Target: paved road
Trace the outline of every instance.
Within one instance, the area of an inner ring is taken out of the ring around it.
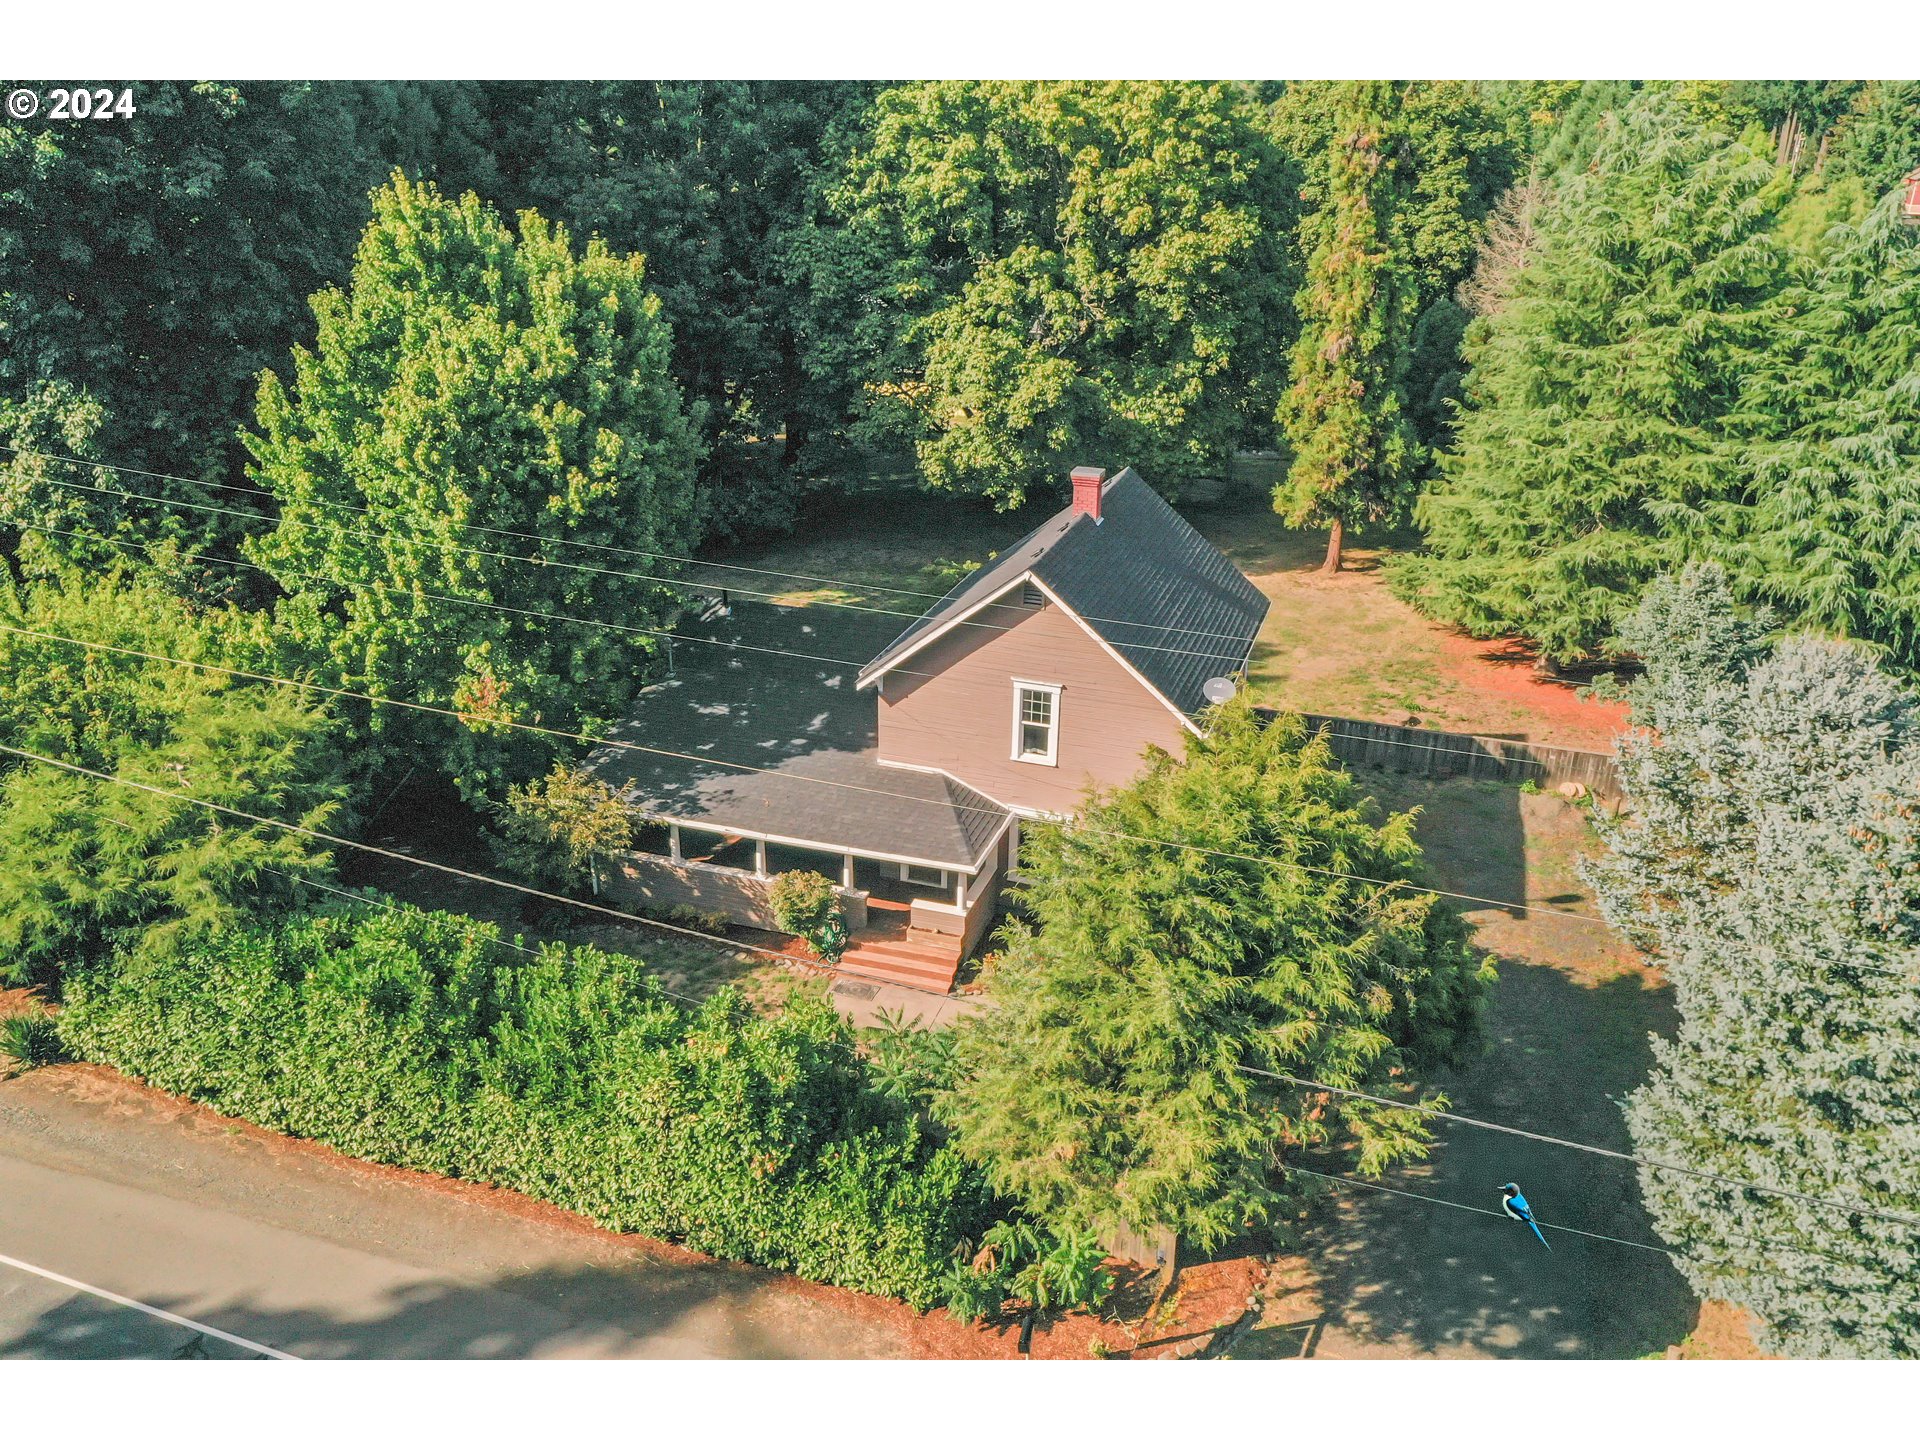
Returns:
[[[897,1354],[901,1345],[881,1314],[865,1319],[801,1283],[744,1266],[668,1260],[632,1244],[454,1187],[434,1189],[252,1132],[88,1071],[63,1066],[0,1082],[0,1255],[300,1357],[836,1357]],[[251,1357],[237,1345],[0,1263],[0,1357]]]

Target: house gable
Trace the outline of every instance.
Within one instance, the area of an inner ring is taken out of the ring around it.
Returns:
[[[997,597],[922,645],[907,663],[888,670],[880,680],[878,743],[881,764],[939,770],[1015,809],[1053,813],[1076,811],[1090,782],[1113,787],[1135,777],[1148,744],[1178,751],[1190,722],[1042,585],[1043,605],[1026,604],[1025,580],[1014,580]],[[1015,683],[1057,689],[1057,731],[1052,764],[1015,759]]]

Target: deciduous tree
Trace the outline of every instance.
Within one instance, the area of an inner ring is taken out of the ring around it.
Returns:
[[[808,269],[818,300],[807,338],[807,364],[816,377],[847,376],[856,439],[914,446],[926,481],[1014,505],[1032,488],[1057,483],[1073,463],[1133,464],[1169,491],[1196,474],[1221,474],[1234,448],[1265,433],[1275,394],[1273,356],[1288,332],[1288,233],[1295,182],[1246,93],[1230,84],[1037,82],[922,82],[889,88],[876,99],[830,199],[832,220],[797,239],[793,253]]]
[[[524,211],[516,231],[471,193],[458,202],[398,175],[377,194],[349,289],[316,295],[317,344],[294,351],[290,385],[269,371],[261,380],[251,474],[280,504],[277,527],[247,547],[287,592],[278,618],[325,672],[347,687],[462,711],[470,725],[377,706],[364,720],[376,743],[434,763],[476,796],[547,769],[553,750],[535,737],[488,723],[512,718],[573,732],[616,719],[645,676],[660,639],[636,631],[664,626],[680,593],[634,575],[678,573],[670,564],[623,556],[617,565],[583,565],[568,540],[675,556],[693,540],[695,437],[670,372],[671,337],[638,257],[617,255],[599,240],[577,253],[566,230]],[[516,563],[503,553],[556,563]]]

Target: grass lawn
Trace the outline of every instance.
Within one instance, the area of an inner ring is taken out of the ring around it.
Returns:
[[[1288,530],[1259,495],[1242,493],[1186,510],[1187,518],[1242,569],[1273,603],[1250,668],[1256,694],[1269,702],[1318,713],[1506,737],[1602,750],[1624,721],[1620,707],[1590,703],[1570,684],[1536,675],[1529,651],[1511,641],[1477,641],[1427,620],[1388,592],[1381,563],[1417,538],[1406,533],[1365,536],[1347,547],[1347,568],[1333,577],[1318,573],[1325,546],[1324,532]],[[819,499],[794,534],[717,551],[708,558],[786,573],[787,577],[740,574],[739,588],[765,591],[789,603],[855,603],[901,612],[903,625],[979,563],[1018,539],[1052,511],[1042,501],[1003,515],[978,502],[894,488]],[[797,576],[823,577],[833,583],[816,584]]]

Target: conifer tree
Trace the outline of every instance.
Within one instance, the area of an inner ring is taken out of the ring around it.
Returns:
[[[1340,569],[1345,526],[1395,517],[1410,499],[1418,447],[1403,411],[1401,385],[1413,316],[1409,309],[1411,279],[1393,246],[1395,209],[1406,180],[1400,175],[1399,92],[1393,82],[1342,82],[1333,101],[1331,142],[1316,208],[1302,225],[1307,275],[1295,301],[1301,328],[1291,356],[1290,383],[1276,414],[1294,452],[1287,475],[1275,489],[1274,506],[1291,526],[1328,525],[1330,532],[1324,571]]]
[[[1557,661],[1594,655],[1648,580],[1689,553],[1702,508],[1737,493],[1745,444],[1778,422],[1753,403],[1746,384],[1776,333],[1786,256],[1770,225],[1787,180],[1764,154],[1694,119],[1680,99],[1662,88],[1641,93],[1606,132],[1588,171],[1564,179],[1536,216],[1537,250],[1514,280],[1512,297],[1474,341],[1455,453],[1442,458],[1443,483],[1427,487],[1416,510],[1429,550],[1398,569],[1401,587],[1429,613],[1481,636],[1518,631]]]
[[[261,377],[252,475],[279,500],[279,524],[248,547],[286,592],[278,617],[316,665],[343,686],[459,710],[471,725],[378,706],[366,718],[377,758],[403,749],[409,765],[428,759],[475,796],[545,771],[554,754],[525,733],[486,723],[511,718],[570,731],[615,720],[647,674],[656,638],[537,617],[616,617],[622,626],[659,629],[680,602],[675,592],[624,572],[645,572],[644,559],[594,571],[503,560],[504,553],[576,562],[581,552],[554,543],[566,539],[665,554],[683,553],[693,539],[695,437],[669,369],[671,337],[645,284],[642,257],[616,255],[598,240],[576,253],[565,230],[523,211],[517,233],[471,193],[457,202],[398,176],[377,194],[349,289],[316,295],[317,343],[294,352],[291,387],[270,372]]]
[[[1032,918],[1009,923],[992,982],[997,1003],[960,1032],[957,1083],[940,1110],[999,1189],[1054,1225],[1151,1232],[1166,1226],[1205,1247],[1267,1214],[1287,1186],[1270,1162],[1337,1136],[1358,1141],[1358,1165],[1369,1174],[1425,1152],[1423,1116],[1361,1103],[1328,1109],[1324,1098],[1248,1076],[1239,1065],[1285,1070],[1347,1088],[1390,1090],[1471,1049],[1480,999],[1491,973],[1466,945],[1464,922],[1433,899],[1392,888],[1421,874],[1411,814],[1383,817],[1297,716],[1284,715],[1265,726],[1243,699],[1211,714],[1205,736],[1189,738],[1185,759],[1157,751],[1134,784],[1096,798],[1070,827],[1036,826],[1023,836],[1024,909]]]
[[[1859,225],[1835,227],[1805,279],[1788,293],[1776,340],[1749,388],[1750,404],[1779,418],[1782,434],[1755,440],[1744,492],[1712,510],[1702,549],[1727,564],[1743,597],[1769,601],[1794,622],[1883,645],[1908,672],[1920,670],[1920,378],[1920,234],[1900,219],[1901,191],[1888,195]]]
[[[217,666],[265,670],[272,647],[267,617],[226,611],[195,612],[154,582],[93,569],[0,594],[0,744],[148,786],[142,790],[11,755],[0,755],[0,982],[58,987],[64,977],[116,950],[155,955],[185,936],[202,935],[299,894],[291,876],[327,873],[332,855],[310,839],[171,798],[175,793],[294,825],[328,829],[344,796],[340,730],[302,693],[139,657],[138,651]],[[114,649],[88,648],[22,632],[40,632]]]
[[[1673,1039],[1655,1038],[1653,1073],[1626,1105],[1637,1155],[1719,1176],[1920,1218],[1920,815],[1920,698],[1898,686],[1862,647],[1801,636],[1770,645],[1763,623],[1739,617],[1725,572],[1704,564],[1652,586],[1620,636],[1648,665],[1631,692],[1635,727],[1619,746],[1629,811],[1601,827],[1606,851],[1588,872],[1606,916],[1644,950],[1671,980],[1681,1023]],[[1760,1320],[1768,1347],[1799,1357],[1920,1357],[1920,1229],[1667,1171],[1642,1169],[1641,1184],[1655,1225],[1698,1294],[1742,1305]]]

